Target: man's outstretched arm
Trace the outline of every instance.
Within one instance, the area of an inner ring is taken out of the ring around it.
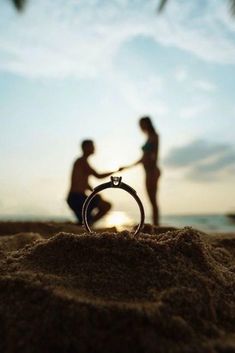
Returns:
[[[100,179],[110,176],[114,173],[117,171],[108,172],[104,173],[98,173],[94,170],[92,170],[92,175],[99,179]]]

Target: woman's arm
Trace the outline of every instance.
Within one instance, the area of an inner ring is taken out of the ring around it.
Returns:
[[[120,171],[131,168],[143,162],[143,156],[142,158],[131,164],[126,166],[120,167],[119,170]]]

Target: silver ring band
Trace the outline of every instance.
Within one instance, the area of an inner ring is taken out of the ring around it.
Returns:
[[[94,188],[93,192],[88,196],[83,205],[82,212],[82,217],[83,223],[87,231],[92,232],[89,226],[87,219],[87,213],[89,205],[91,201],[95,196],[97,193],[105,189],[110,188],[119,188],[124,190],[131,194],[132,196],[136,201],[139,207],[140,213],[140,222],[138,226],[135,231],[134,235],[136,235],[139,233],[143,226],[145,217],[144,209],[141,201],[136,192],[133,188],[126,184],[122,182],[122,177],[113,177],[112,175],[110,183],[109,181],[100,185]]]

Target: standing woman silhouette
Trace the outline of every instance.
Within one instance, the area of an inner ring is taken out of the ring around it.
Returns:
[[[157,190],[158,182],[160,175],[160,170],[158,167],[158,162],[159,140],[159,136],[154,127],[150,118],[146,116],[147,117],[142,117],[139,121],[139,125],[142,131],[147,135],[147,139],[145,143],[142,147],[143,155],[139,162],[142,163],[145,171],[146,179],[146,186],[147,192],[152,208],[152,219],[154,225],[159,225],[159,212],[157,200]]]
[[[145,143],[142,147],[143,154],[140,160],[129,166],[118,169],[121,170],[134,166],[138,164],[142,164],[144,168],[145,174],[145,180],[147,193],[151,204],[152,210],[152,220],[154,225],[159,225],[159,210],[157,200],[157,196],[158,182],[160,175],[160,170],[158,167],[158,162],[159,140],[159,136],[154,127],[151,120],[147,115],[139,120],[139,125],[142,131],[147,135],[147,139]]]

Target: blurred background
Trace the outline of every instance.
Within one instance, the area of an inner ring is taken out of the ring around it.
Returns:
[[[72,164],[80,153],[80,142],[87,138],[94,139],[97,153],[91,157],[91,164],[100,172],[112,170],[133,162],[141,157],[141,147],[146,139],[138,127],[139,116],[147,115],[151,117],[160,136],[160,165],[162,172],[158,197],[162,223],[179,226],[190,225],[206,230],[234,230],[234,225],[225,214],[235,212],[235,98],[235,17],[232,13],[229,0],[168,0],[160,14],[157,10],[159,2],[151,0],[36,0],[28,1],[23,11],[18,12],[10,0],[1,0],[0,7],[0,153],[1,162],[0,185],[0,219],[75,220],[65,201],[69,186]],[[101,225],[126,224],[138,221],[138,209],[131,197],[122,190],[104,191],[104,197],[113,202],[113,211],[102,221]],[[148,221],[150,209],[145,191],[142,167],[139,166],[121,173],[124,181],[136,189],[144,204]],[[92,186],[96,185],[103,181],[92,179]]]

